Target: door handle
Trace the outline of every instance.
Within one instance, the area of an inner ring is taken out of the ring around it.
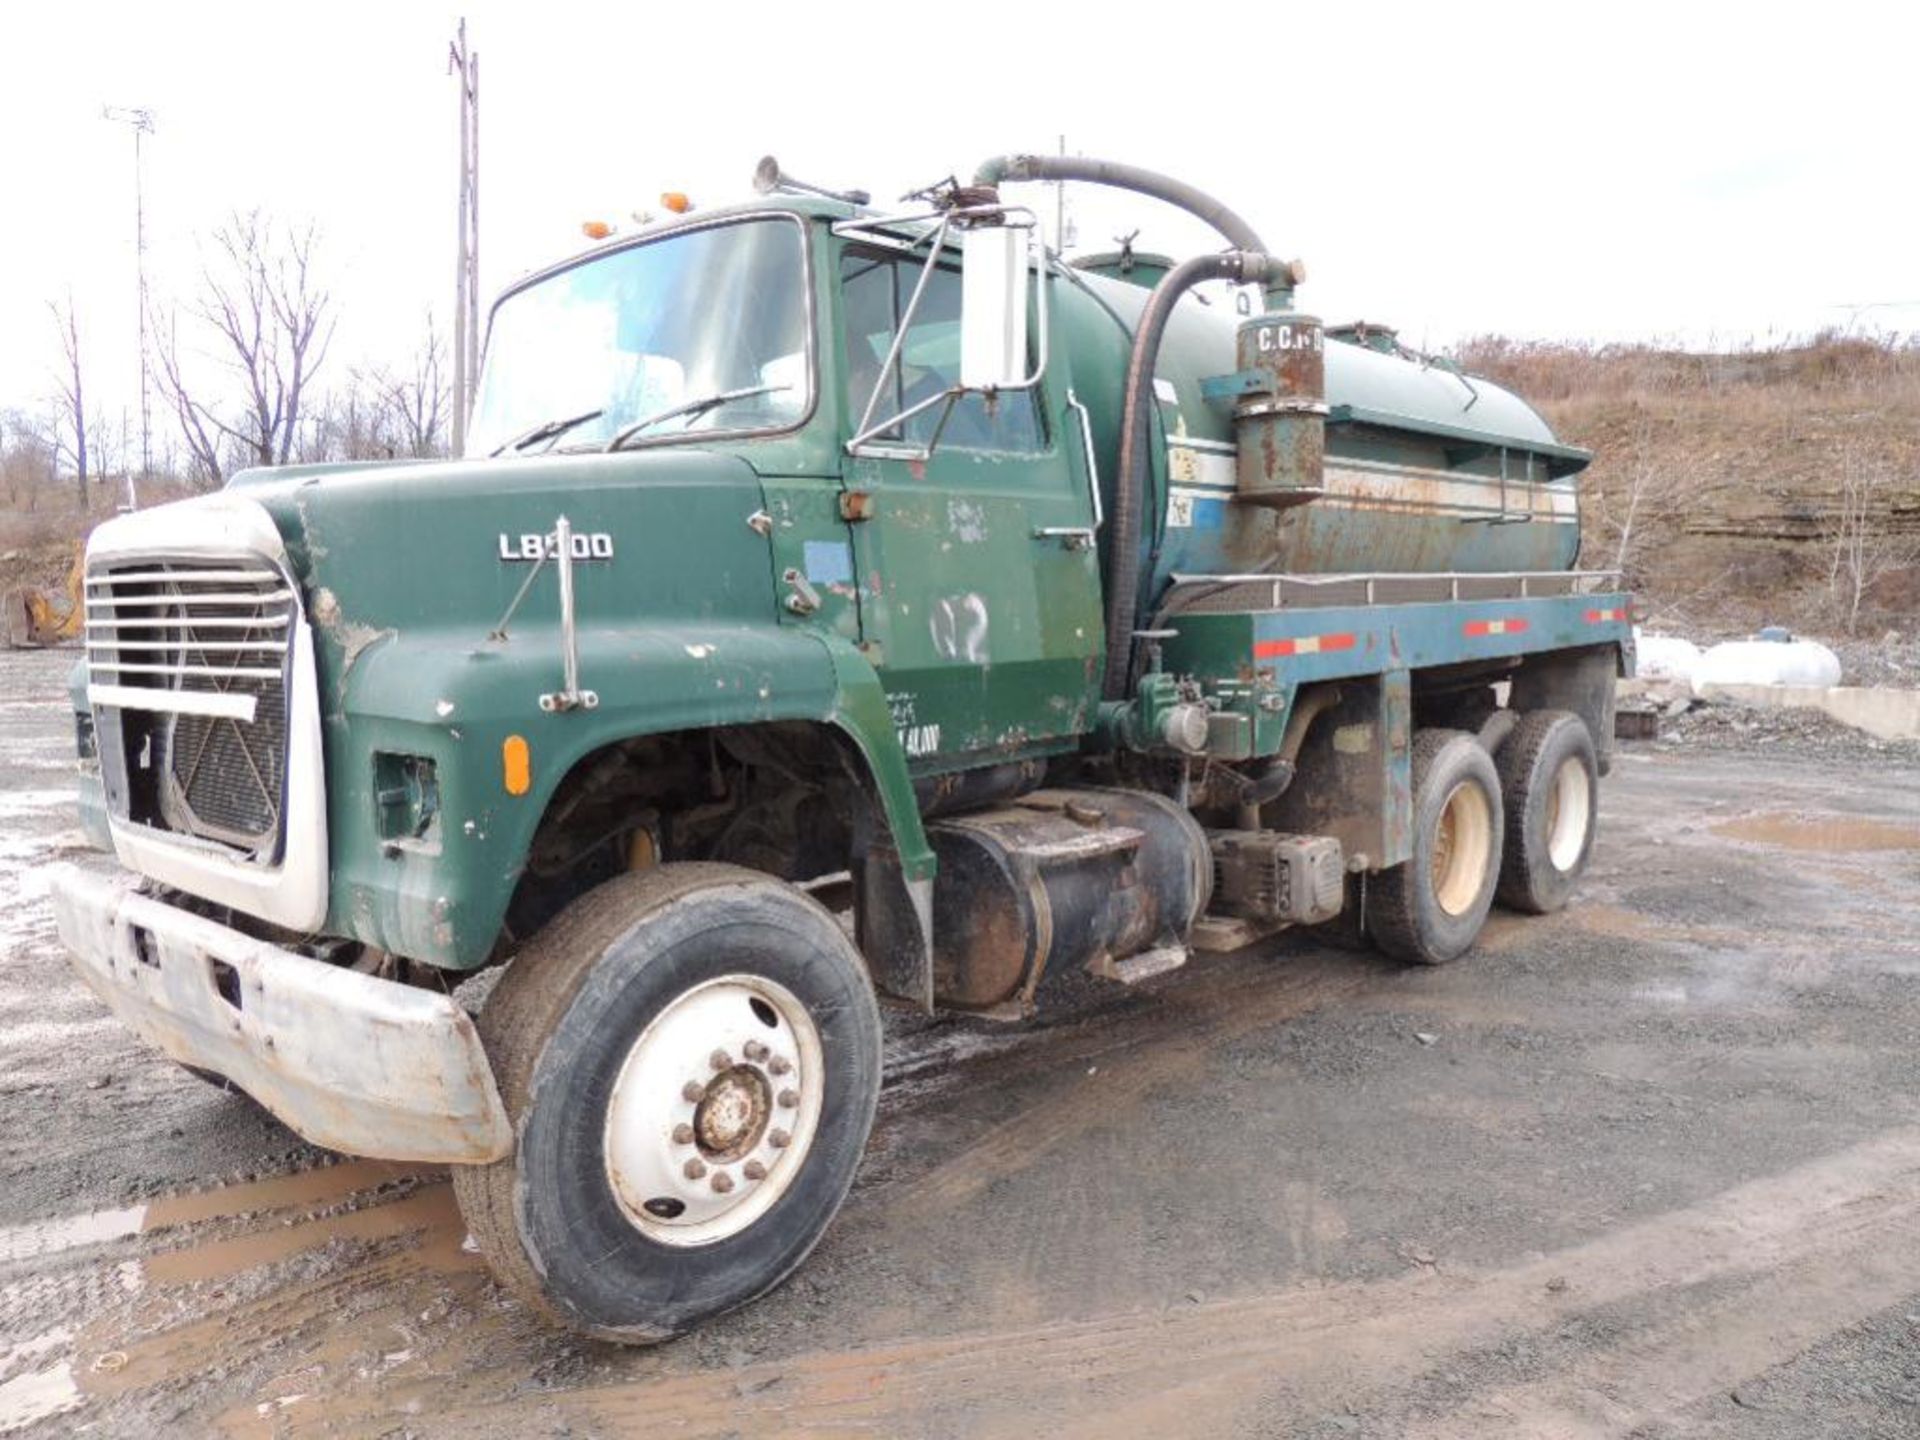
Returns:
[[[788,611],[796,615],[808,615],[819,609],[822,602],[818,593],[797,568],[787,568],[782,577],[791,592],[786,598],[785,605]]]
[[[1035,539],[1059,539],[1068,550],[1082,550],[1091,548],[1095,542],[1095,531],[1090,527],[1071,527],[1049,526],[1036,528],[1032,533]]]

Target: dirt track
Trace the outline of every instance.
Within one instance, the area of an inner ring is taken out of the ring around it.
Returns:
[[[1573,911],[1544,920],[1497,916],[1475,955],[1442,970],[1410,970],[1306,940],[1194,963],[1133,993],[1068,982],[1038,1026],[892,1023],[882,1119],[850,1205],[797,1279],[758,1304],[672,1346],[630,1353],[559,1337],[499,1293],[468,1251],[443,1173],[333,1159],[132,1043],[65,968],[35,866],[74,851],[62,656],[0,656],[0,1433],[127,1435],[1033,1435],[1915,1437],[1920,1417],[1920,770],[1754,754],[1630,752],[1606,786],[1600,853]]]

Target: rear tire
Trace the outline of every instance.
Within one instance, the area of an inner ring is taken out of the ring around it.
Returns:
[[[568,1328],[602,1339],[637,1344],[664,1340],[766,1292],[802,1263],[845,1198],[868,1136],[880,1082],[880,1022],[863,963],[830,913],[785,883],[726,864],[672,864],[615,878],[575,901],[527,945],[486,1003],[477,1022],[517,1139],[514,1153],[493,1165],[454,1167],[455,1192],[468,1226],[497,1276],[519,1296]]]
[[[1597,821],[1598,773],[1594,742],[1584,722],[1571,711],[1535,711],[1522,717],[1499,751],[1497,763],[1506,815],[1504,854],[1497,896],[1503,906],[1540,915],[1564,908],[1590,857]]]
[[[1492,904],[1500,871],[1503,828],[1500,783],[1492,759],[1473,736],[1456,730],[1428,729],[1415,735],[1412,758],[1413,844],[1410,860],[1377,875],[1368,888],[1366,911],[1368,929],[1380,951],[1404,961],[1436,965],[1454,959],[1474,944]]]

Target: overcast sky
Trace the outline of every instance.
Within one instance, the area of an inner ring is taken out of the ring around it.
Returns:
[[[621,220],[671,187],[706,203],[745,194],[755,159],[770,150],[802,178],[892,197],[1004,150],[1069,148],[1174,172],[1216,193],[1311,272],[1301,301],[1330,320],[1368,317],[1434,348],[1473,333],[1728,344],[1847,323],[1920,330],[1920,187],[1916,183],[1918,12],[1910,5],[1482,4],[1189,6],[616,4],[469,4],[465,10],[482,69],[482,288],[487,298],[519,273],[578,248],[585,219]],[[459,10],[396,0],[318,5],[98,4],[12,5],[0,27],[0,139],[6,164],[0,243],[0,405],[44,403],[58,349],[45,302],[72,289],[106,406],[130,403],[135,374],[132,149],[128,130],[100,118],[102,104],[146,105],[157,115],[147,166],[149,276],[159,298],[194,288],[199,235],[236,206],[320,221],[343,322],[329,370],[410,348],[426,308],[451,312],[456,106],[444,58]],[[1187,252],[1219,243],[1171,211],[1080,191],[1072,204],[1083,250],[1138,225],[1142,247]]]

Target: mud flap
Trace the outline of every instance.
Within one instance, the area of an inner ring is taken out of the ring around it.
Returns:
[[[1509,706],[1519,712],[1552,709],[1569,711],[1579,716],[1586,725],[1594,746],[1598,773],[1605,777],[1610,771],[1614,745],[1615,680],[1622,663],[1619,646],[1599,645],[1529,657],[1513,677]]]
[[[932,880],[908,880],[897,852],[891,845],[856,833],[853,869],[856,898],[856,941],[865,959],[877,991],[909,1002],[930,1015],[933,1011],[932,922]]]

